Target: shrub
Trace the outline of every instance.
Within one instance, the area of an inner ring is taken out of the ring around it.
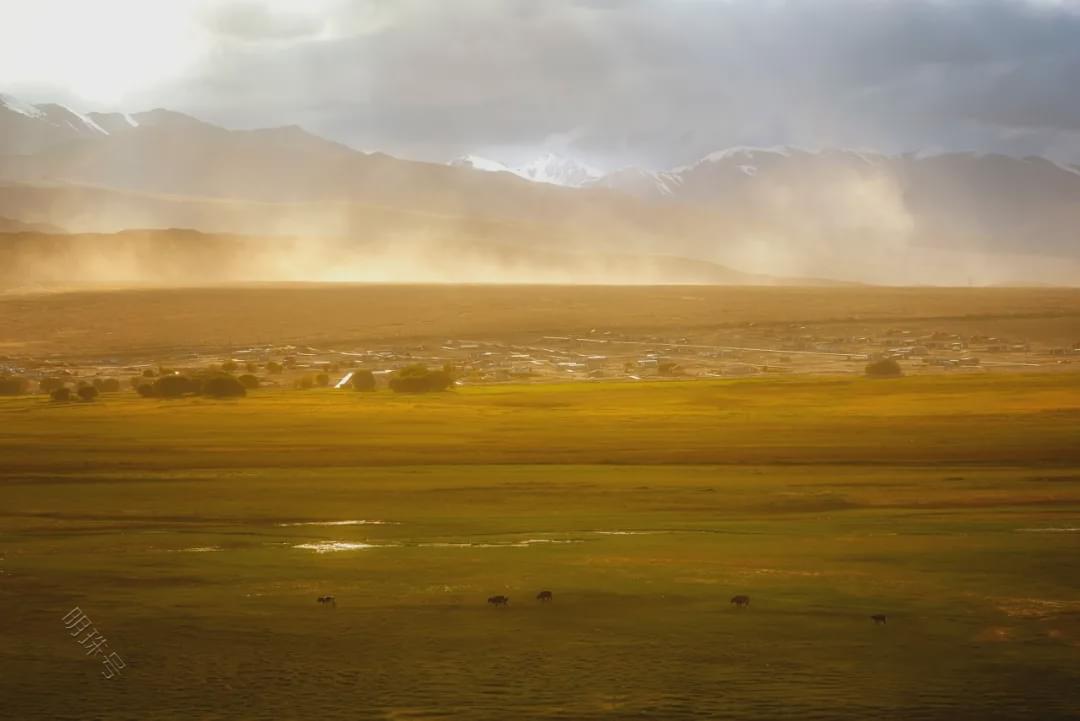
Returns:
[[[198,382],[186,376],[182,375],[174,374],[159,377],[153,384],[154,396],[164,398],[175,398],[190,394],[196,393],[200,390]]]
[[[665,376],[681,375],[681,368],[676,362],[668,361],[658,363],[657,370],[658,375]]]
[[[142,376],[146,378],[152,378],[156,377],[157,373],[151,368],[147,368],[142,372]]]
[[[97,388],[92,385],[83,385],[78,388],[76,392],[80,400],[84,402],[89,402],[94,400],[98,396],[99,392]]]
[[[236,397],[242,397],[246,395],[246,388],[238,379],[230,375],[222,374],[210,377],[204,380],[201,390],[204,395],[217,398]]]
[[[425,366],[418,364],[406,367],[396,372],[390,380],[390,387],[394,392],[403,393],[421,393],[445,391],[454,383],[449,373],[444,370],[430,370]]]
[[[150,383],[143,383],[135,385],[135,390],[140,396],[145,398],[156,397],[156,391],[154,385]]]
[[[55,402],[66,402],[70,401],[72,397],[72,393],[70,389],[64,386],[53,389],[50,393],[51,400]]]
[[[237,379],[243,386],[245,389],[250,390],[256,389],[260,387],[260,381],[254,374],[246,374],[240,375]]]
[[[30,385],[29,380],[23,377],[17,376],[0,376],[0,395],[21,395],[28,392]]]
[[[249,373],[254,373],[257,369],[257,364],[249,361],[245,365],[245,370]]]
[[[48,378],[43,378],[39,383],[39,388],[42,393],[51,393],[58,389],[64,387],[64,382],[61,378],[50,377]]]
[[[239,367],[239,365],[236,361],[229,359],[221,364],[221,368],[223,371],[230,372],[236,371]]]
[[[282,373],[283,369],[282,365],[273,361],[271,361],[266,364],[266,369],[268,373],[273,374],[278,374]]]
[[[314,381],[315,385],[319,387],[327,387],[329,384],[329,377],[327,373],[320,373],[315,376]]]
[[[295,388],[302,390],[306,390],[311,389],[314,385],[314,378],[308,374],[297,379],[294,384]]]
[[[865,369],[865,373],[867,377],[880,378],[901,377],[903,373],[901,366],[896,360],[890,358],[888,359],[882,359],[868,364]]]
[[[372,371],[365,369],[359,369],[354,372],[350,380],[350,384],[353,389],[357,391],[362,391],[368,392],[376,390],[376,380]]]

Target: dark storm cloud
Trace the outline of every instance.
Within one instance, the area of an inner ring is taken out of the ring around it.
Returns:
[[[247,126],[294,122],[362,148],[439,160],[470,150],[556,146],[608,166],[636,162],[662,167],[691,160],[714,149],[739,144],[871,147],[891,152],[925,149],[966,149],[1045,153],[1080,161],[1080,8],[1076,2],[1044,0],[849,0],[795,1],[590,0],[405,2],[331,2],[325,13],[288,19],[254,2],[232,7],[212,24],[224,37],[198,72],[177,85],[156,89],[153,102],[182,107],[229,125]]]

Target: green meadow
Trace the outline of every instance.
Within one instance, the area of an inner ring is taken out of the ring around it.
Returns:
[[[16,719],[781,719],[1066,719],[1080,712],[1080,373],[986,374],[879,379],[812,377],[714,381],[464,387],[440,395],[260,390],[239,401],[141,399],[128,391],[88,403],[59,404],[31,396],[0,399],[0,537],[1,717]],[[100,658],[88,657],[61,621],[77,605],[127,664],[117,679],[103,679]],[[484,602],[496,593],[511,597],[505,609]],[[747,609],[728,603],[736,593],[752,597]],[[554,592],[550,604],[534,599],[540,589]],[[336,607],[315,602],[333,594]]]

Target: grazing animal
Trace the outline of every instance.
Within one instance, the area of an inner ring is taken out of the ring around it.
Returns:
[[[487,603],[497,607],[500,606],[507,606],[510,600],[507,596],[501,595],[498,595],[487,598]]]
[[[876,614],[871,616],[871,618],[875,624],[879,625],[883,625],[887,623],[887,616],[884,614]]]
[[[544,602],[548,602],[553,600],[553,596],[552,592],[547,590],[542,590],[536,597],[538,601]]]
[[[735,605],[740,608],[745,607],[750,605],[750,597],[746,595],[737,595],[731,598],[730,603]]]
[[[336,607],[336,600],[334,596],[327,595],[323,596],[319,596],[317,600],[318,604],[328,605]]]

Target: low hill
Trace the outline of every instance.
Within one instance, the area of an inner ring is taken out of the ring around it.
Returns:
[[[51,234],[64,233],[67,231],[58,226],[47,223],[29,223],[6,217],[0,216],[0,233],[47,233]]]

